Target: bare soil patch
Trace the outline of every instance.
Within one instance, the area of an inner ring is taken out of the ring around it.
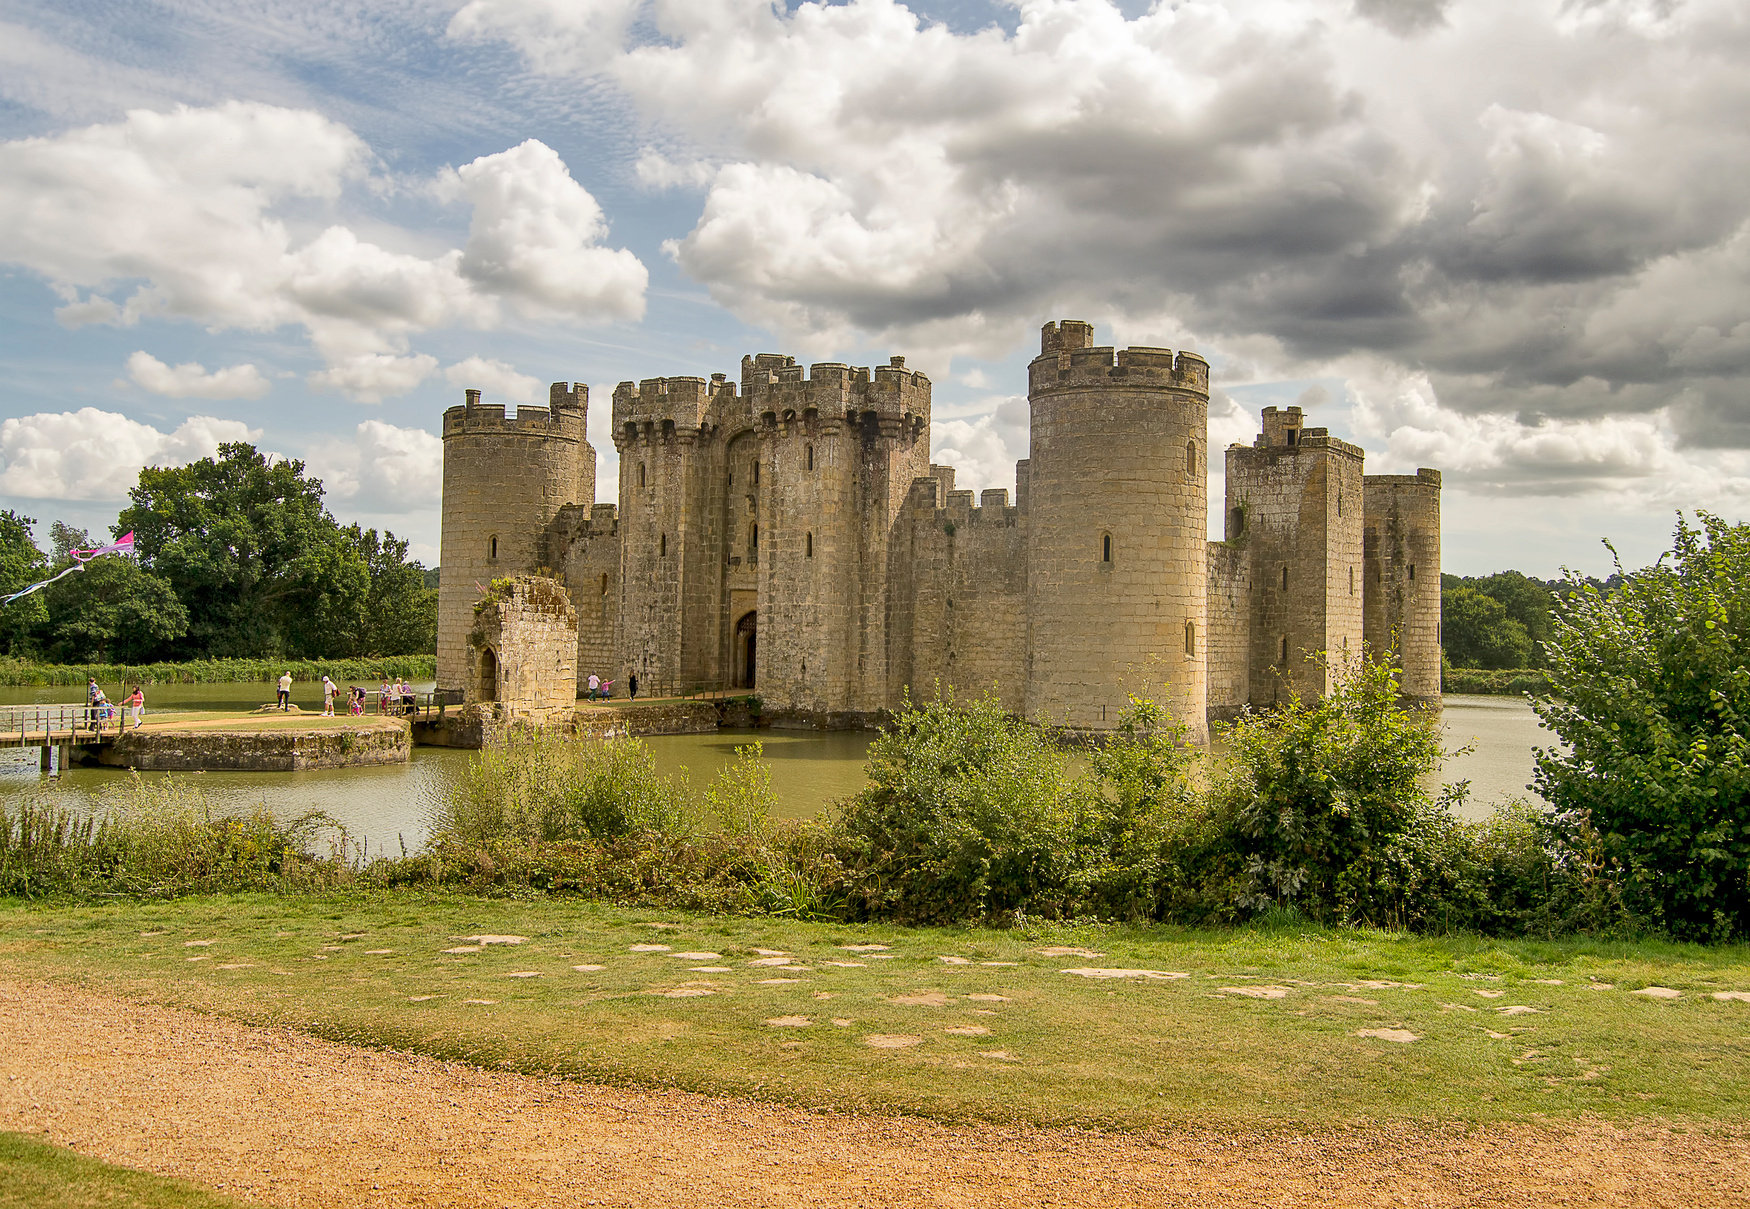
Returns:
[[[904,1118],[861,1118],[675,1092],[636,1091],[535,1078],[317,1040],[286,1029],[265,1028],[38,983],[0,981],[0,1119],[6,1128],[41,1135],[107,1161],[188,1179],[273,1206],[516,1206],[553,1204],[779,1206],[1068,1206],[1435,1205],[1522,1206],[1568,1203],[1651,1206],[1750,1206],[1750,1137],[1739,1131],[1612,1125],[1359,1128],[1311,1132],[1195,1131],[1121,1135],[1069,1129],[941,1126]],[[926,1048],[896,1052],[893,1061],[920,1061]]]

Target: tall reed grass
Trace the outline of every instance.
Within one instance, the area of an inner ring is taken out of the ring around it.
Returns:
[[[59,686],[83,685],[93,677],[101,683],[122,682],[138,684],[271,682],[288,670],[299,682],[318,681],[325,673],[339,682],[390,679],[430,680],[435,677],[435,655],[415,655],[353,660],[326,660],[215,659],[135,665],[123,664],[47,664],[0,658],[0,687]]]

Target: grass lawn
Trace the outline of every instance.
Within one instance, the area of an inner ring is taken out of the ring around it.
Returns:
[[[361,897],[232,896],[90,906],[0,905],[0,973],[50,979],[347,1040],[525,1071],[767,1098],[812,1106],[919,1113],[936,1118],[1112,1125],[1327,1126],[1362,1120],[1509,1120],[1650,1117],[1734,1125],[1750,1117],[1750,946],[1703,948],[1654,943],[1498,941],[1288,928],[1195,932],[1153,927],[927,930],[682,915],[567,900],[511,901],[407,892]]]
[[[17,1133],[0,1132],[0,1209],[242,1209],[242,1203],[188,1183],[111,1165]]]

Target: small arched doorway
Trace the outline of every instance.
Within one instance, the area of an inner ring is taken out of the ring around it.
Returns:
[[[490,648],[484,648],[480,660],[479,698],[480,702],[495,702],[498,698],[498,662],[494,651]]]
[[[755,687],[755,674],[757,663],[757,611],[750,611],[737,622],[735,630],[736,674],[736,687],[751,688]]]

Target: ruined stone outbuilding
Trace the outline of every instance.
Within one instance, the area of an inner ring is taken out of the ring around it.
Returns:
[[[587,387],[555,383],[547,409],[482,404],[477,390],[445,413],[438,680],[479,700],[503,684],[503,651],[469,639],[482,589],[496,579],[538,569],[561,584],[575,616],[575,638],[518,639],[566,643],[541,674],[554,686],[568,667],[573,695],[592,672],[623,692],[634,671],[643,697],[716,689],[757,692],[771,718],[824,726],[866,724],[910,695],[997,693],[1009,709],[1044,723],[1093,732],[1115,726],[1131,692],[1155,696],[1199,740],[1210,721],[1328,688],[1332,661],[1368,648],[1399,660],[1407,696],[1431,701],[1439,696],[1439,474],[1365,476],[1362,450],[1305,424],[1300,408],[1266,409],[1257,441],[1228,448],[1223,541],[1208,541],[1208,365],[1195,352],[1095,346],[1089,323],[1048,323],[1029,371],[1030,455],[1016,466],[1016,490],[956,491],[954,469],[929,464],[931,382],[897,357],[874,370],[768,354],[744,357],[738,382],[722,374],[620,383],[612,400],[612,433],[619,456],[618,504],[595,504],[596,451],[586,439]]]

